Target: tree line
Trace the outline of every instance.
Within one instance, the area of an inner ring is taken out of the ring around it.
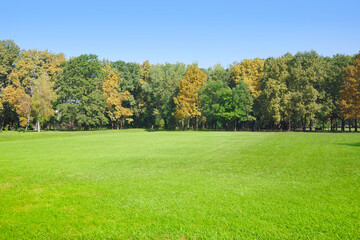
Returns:
[[[275,130],[318,130],[345,131],[345,128],[357,130],[360,113],[360,53],[353,56],[339,54],[332,57],[322,57],[314,51],[299,52],[294,55],[287,53],[281,57],[262,59],[247,59],[225,68],[219,64],[206,69],[199,68],[197,64],[171,63],[151,65],[148,60],[141,64],[132,62],[100,60],[93,54],[84,54],[67,60],[62,53],[57,54],[44,50],[22,50],[11,40],[1,40],[0,45],[0,129],[36,129],[81,129],[85,130],[110,128],[115,129],[124,128],[205,129],[248,130],[270,129]]]

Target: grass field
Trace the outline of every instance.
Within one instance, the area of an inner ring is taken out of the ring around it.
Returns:
[[[0,239],[242,239],[360,239],[360,133],[287,133],[241,132],[147,132],[140,130],[120,131],[86,132],[0,133]]]

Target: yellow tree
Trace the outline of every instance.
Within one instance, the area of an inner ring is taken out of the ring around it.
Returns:
[[[28,128],[30,122],[33,118],[31,115],[32,111],[31,110],[35,87],[35,84],[41,74],[46,74],[51,82],[61,69],[61,63],[66,60],[63,54],[55,54],[51,53],[47,50],[43,51],[33,50],[22,50],[16,60],[16,64],[9,76],[9,80],[10,84],[3,90],[6,92],[6,99],[12,99],[12,105],[16,110],[20,118],[20,125]]]
[[[357,132],[357,121],[360,117],[360,54],[357,54],[354,59],[352,64],[345,68],[346,76],[344,80],[345,82],[345,88],[340,92],[341,100],[341,111],[344,118],[349,120],[349,131],[350,129],[350,120],[355,120],[355,129]]]
[[[52,107],[52,103],[57,97],[53,87],[54,87],[54,82],[51,82],[48,76],[44,72],[39,78],[35,80],[33,90],[33,98],[31,104],[32,110],[34,113],[36,120],[36,131],[40,133],[40,123],[47,121],[53,116],[55,112]]]
[[[123,101],[128,100],[131,94],[127,91],[120,93],[121,90],[119,86],[121,79],[118,73],[110,68],[110,66],[106,66],[103,70],[108,73],[106,76],[102,86],[104,94],[106,101],[107,112],[112,122],[116,124],[117,129],[119,129],[119,121],[122,127],[124,124],[125,118],[129,121],[133,120],[127,117],[134,115],[131,110],[122,106]]]
[[[202,115],[198,108],[198,93],[201,86],[205,85],[206,80],[208,76],[196,66],[198,65],[192,64],[188,69],[184,77],[180,83],[178,96],[173,99],[176,105],[176,110],[175,115],[176,119],[182,120],[182,127],[184,130],[184,121],[189,120],[195,117],[195,126],[197,129],[197,119],[196,117]]]
[[[252,94],[255,98],[259,96],[261,92],[260,87],[260,79],[263,77],[264,73],[264,66],[265,60],[263,59],[256,58],[254,59],[248,59],[244,60],[240,63],[233,65],[235,66],[230,66],[233,73],[233,80],[235,84],[239,84],[242,79],[244,82],[249,88]]]

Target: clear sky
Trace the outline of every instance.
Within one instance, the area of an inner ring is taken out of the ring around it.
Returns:
[[[277,57],[289,52],[294,54],[298,51],[315,50],[321,55],[330,56],[339,53],[352,55],[360,51],[360,0],[325,1],[309,0],[295,1],[209,1],[184,0],[176,1],[144,1],[136,0],[112,1],[104,0],[94,1],[60,0],[35,1],[1,1],[0,28],[0,40],[12,39],[23,49],[49,50],[55,53],[63,52],[67,58],[86,53],[93,53],[98,55],[100,59],[106,58],[113,61],[118,60],[141,62],[148,59],[152,64],[179,61],[189,64],[197,61],[200,67],[208,67],[218,63],[226,67],[235,61],[239,62],[243,59],[260,57],[265,58],[272,56]]]

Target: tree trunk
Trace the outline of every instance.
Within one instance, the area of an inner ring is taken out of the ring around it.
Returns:
[[[184,127],[184,119],[182,119],[182,130],[184,131],[185,130]]]
[[[291,121],[289,121],[288,126],[288,132],[292,131],[291,130],[291,126],[292,128],[291,123]]]
[[[303,120],[303,124],[302,131],[305,132],[306,130],[306,115],[305,115]]]
[[[36,131],[39,132],[40,132],[40,123],[38,119],[36,122]]]
[[[312,120],[310,120],[309,125],[309,130],[311,133],[312,129]]]
[[[5,121],[5,116],[2,120],[0,128],[0,131],[2,131]]]
[[[342,119],[341,127],[341,131],[344,132],[345,130],[345,119]]]
[[[27,119],[27,124],[25,130],[25,132],[27,132],[29,124],[30,118],[30,114],[29,112]]]
[[[357,132],[357,119],[355,119],[355,132]]]
[[[338,130],[338,118],[336,118],[335,125],[335,132],[339,131]]]
[[[333,128],[333,117],[331,117],[331,122],[330,127],[331,125],[331,131],[335,130]]]
[[[349,127],[349,132],[351,132],[351,120],[349,118],[349,124],[348,129]]]
[[[237,131],[237,119],[235,117],[234,126],[234,131]]]

